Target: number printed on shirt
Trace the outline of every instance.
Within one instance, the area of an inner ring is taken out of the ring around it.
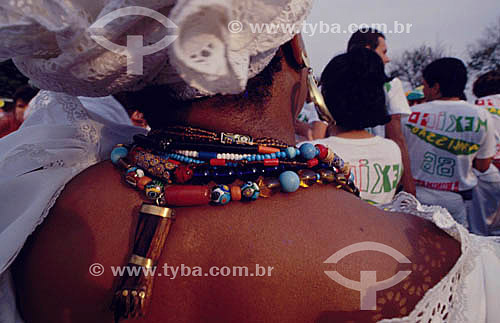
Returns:
[[[427,151],[424,155],[424,159],[421,166],[422,170],[427,173],[433,175],[435,174],[442,177],[453,177],[455,172],[455,167],[456,163],[454,159],[445,157],[439,157],[435,154]]]

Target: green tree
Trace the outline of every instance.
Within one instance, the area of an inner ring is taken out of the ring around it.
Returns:
[[[469,45],[468,50],[469,59],[468,61],[468,65],[470,69],[479,73],[487,72],[493,70],[500,69],[500,16],[495,24],[486,28],[483,37],[479,39],[476,43]]]
[[[429,46],[423,43],[421,46],[413,49],[406,50],[399,56],[392,58],[390,65],[389,75],[392,77],[399,77],[402,81],[410,84],[412,88],[415,88],[422,84],[422,71],[426,66],[435,60],[445,56],[445,49],[439,44],[434,47]]]

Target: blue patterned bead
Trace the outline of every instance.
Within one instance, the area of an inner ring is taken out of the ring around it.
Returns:
[[[279,176],[279,180],[281,185],[282,190],[285,192],[291,193],[297,191],[300,186],[300,179],[298,175],[295,172],[291,171],[285,171]]]
[[[145,186],[145,193],[148,198],[152,200],[156,200],[161,195],[164,186],[162,182],[157,180],[154,180],[150,182]]]
[[[211,194],[211,199],[212,203],[219,205],[224,205],[229,203],[231,199],[230,188],[226,185],[217,185],[212,189]]]
[[[313,145],[309,143],[305,143],[300,146],[300,150],[302,157],[308,160],[313,159],[316,155],[316,147]]]
[[[242,198],[245,200],[252,201],[256,200],[259,196],[260,192],[260,188],[259,187],[256,183],[252,182],[248,181],[250,182],[247,182],[241,186],[241,190]]]
[[[112,150],[110,160],[115,164],[117,164],[120,159],[126,157],[128,154],[128,149],[122,146],[121,147],[117,147]]]
[[[294,159],[297,155],[297,149],[293,147],[288,147],[285,152],[288,158],[290,159]]]
[[[257,155],[257,161],[261,161],[264,160],[264,156],[262,155]]]

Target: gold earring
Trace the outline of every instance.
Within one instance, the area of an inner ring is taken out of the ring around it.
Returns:
[[[310,65],[308,57],[302,51],[302,58],[304,67],[308,69],[307,84],[310,97],[315,106],[316,112],[317,110],[318,115],[321,120],[326,122],[330,125],[335,125],[336,122],[327,107],[323,96],[321,92],[318,87],[316,80],[314,76],[313,70]]]

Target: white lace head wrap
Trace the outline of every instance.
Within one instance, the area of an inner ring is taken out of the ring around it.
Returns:
[[[236,94],[244,91],[248,79],[258,74],[271,60],[279,46],[288,41],[298,32],[312,5],[313,0],[94,0],[5,0],[0,3],[0,60],[12,58],[21,71],[29,77],[35,85],[43,89],[83,96],[103,96],[119,92],[139,89],[147,84],[170,84],[184,99],[217,94]],[[157,44],[167,36],[177,35],[177,39],[168,47],[144,56],[141,75],[128,73],[125,52],[111,52],[92,39],[96,35],[102,36],[110,42],[125,46],[129,35],[142,35],[146,46]],[[163,15],[175,23],[167,28],[154,19],[140,14],[129,14],[109,21],[101,28],[96,28],[95,22],[120,8],[129,8],[134,6],[143,8],[142,14],[151,9]],[[253,33],[252,29],[259,24],[270,24],[271,29]],[[293,26],[293,31],[285,30],[284,25]]]

